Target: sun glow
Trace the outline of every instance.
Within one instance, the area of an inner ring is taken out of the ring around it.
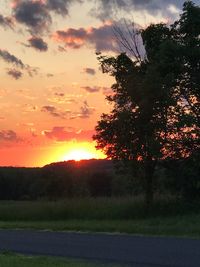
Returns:
[[[72,160],[79,161],[85,159],[90,159],[95,158],[96,155],[95,155],[89,151],[88,151],[84,149],[75,149],[71,151],[63,158],[66,160]]]
[[[69,146],[68,147],[66,151],[64,156],[61,158],[65,161],[69,160],[73,160],[78,161],[86,159],[100,159],[105,158],[105,156],[101,151],[97,151],[95,148],[94,143],[90,143],[87,142],[83,143],[74,143]]]

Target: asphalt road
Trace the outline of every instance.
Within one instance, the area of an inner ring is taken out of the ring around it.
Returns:
[[[200,267],[200,240],[172,238],[143,237],[127,235],[103,234],[87,234],[77,233],[55,232],[40,231],[18,230],[0,230],[0,251],[11,251],[26,254],[60,256],[95,260],[105,262],[116,262],[139,267]]]

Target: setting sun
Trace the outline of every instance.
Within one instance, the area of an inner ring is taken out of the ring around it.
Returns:
[[[100,159],[105,158],[105,156],[101,151],[97,151],[95,148],[94,143],[84,142],[80,143],[73,143],[69,146],[68,147],[65,153],[62,158],[65,161],[69,160],[73,160],[78,161],[86,159]]]
[[[71,151],[63,158],[66,160],[72,160],[79,161],[85,159],[91,159],[96,157],[96,155],[95,155],[89,151],[88,151],[84,149],[75,149]]]

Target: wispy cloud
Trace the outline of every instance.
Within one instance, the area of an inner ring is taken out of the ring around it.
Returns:
[[[89,87],[91,86],[85,86],[81,87],[81,88],[90,93],[95,93],[100,91],[101,89],[101,87],[97,86]]]
[[[0,141],[16,142],[20,140],[20,139],[17,135],[15,131],[11,130],[3,130],[1,131],[0,132]]]
[[[104,0],[100,0],[98,1],[92,0],[90,1],[96,4],[92,7],[90,14],[95,17],[97,17],[103,21],[107,20],[110,18],[117,17],[115,16],[119,15],[119,10],[124,11],[130,13],[131,10],[136,11],[145,12],[155,16],[155,15],[160,14],[161,14],[168,17],[174,18],[174,15],[177,15],[177,9],[180,10],[184,2],[184,0],[150,0],[108,0],[110,1]]]
[[[80,111],[76,113],[72,113],[74,114],[69,118],[74,119],[79,118],[83,119],[87,119],[91,117],[90,116],[94,114],[95,109],[96,108],[92,107],[89,106],[87,101],[84,101],[83,104],[83,106],[81,106]]]
[[[84,67],[83,72],[90,75],[95,75],[96,73],[95,69],[91,68],[85,68]]]
[[[34,77],[33,76],[38,74],[38,68],[32,67],[28,65],[23,63],[21,59],[17,58],[17,57],[6,50],[4,50],[0,49],[0,58],[4,60],[6,63],[11,64],[16,67],[26,71],[30,77]],[[8,74],[16,78],[16,77],[20,78],[22,75],[23,73],[21,71],[14,69],[13,70],[9,70],[9,72]],[[21,72],[21,76],[20,75]]]
[[[77,131],[70,131],[66,130],[66,128],[62,126],[56,126],[49,130],[45,130],[41,133],[45,136],[50,139],[53,139],[57,141],[62,142],[69,141],[75,139],[79,141],[86,141],[91,140],[93,135],[94,135],[94,130],[89,130],[85,131],[81,130]]]
[[[7,74],[17,80],[21,78],[23,74],[21,71],[14,69],[8,69]]]
[[[5,62],[10,63],[16,65],[16,66],[21,68],[24,69],[25,67],[24,63],[18,58],[15,56],[11,54],[6,50],[4,50],[0,49],[0,56]]]
[[[45,105],[47,106],[43,106],[41,109],[42,112],[45,112],[54,117],[57,117],[62,119],[66,119],[68,114],[71,112],[68,110],[63,111],[59,109],[54,106],[50,105]]]
[[[62,92],[55,92],[50,96],[48,97],[48,101],[50,102],[62,104],[61,103],[69,104],[78,102],[76,101],[77,100],[73,98],[66,94]]]
[[[0,14],[0,26],[1,26],[6,29],[7,28],[9,28],[13,30],[14,28],[14,22],[12,17],[7,17]]]

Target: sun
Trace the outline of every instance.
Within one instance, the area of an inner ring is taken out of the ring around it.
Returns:
[[[70,146],[68,146],[68,148],[62,158],[64,161],[73,160],[78,161],[82,160],[95,159],[105,158],[105,156],[101,151],[97,151],[94,146],[95,145],[87,142],[83,143],[79,143],[73,144]]]
[[[79,161],[85,159],[90,159],[95,158],[95,155],[92,153],[84,149],[75,149],[71,151],[70,151],[65,157],[66,162],[68,160],[72,160]]]

